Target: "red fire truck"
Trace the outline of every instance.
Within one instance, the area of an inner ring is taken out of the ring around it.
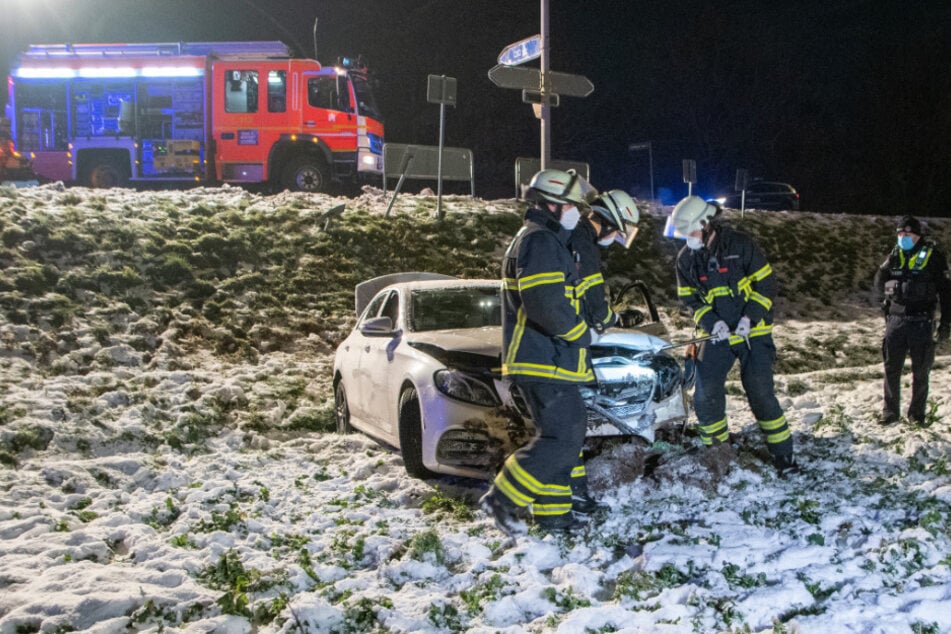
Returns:
[[[30,157],[35,171],[43,177],[97,187],[123,186],[131,181],[211,181],[235,183],[268,183],[277,187],[310,192],[325,191],[331,182],[354,182],[382,175],[383,125],[368,82],[365,65],[341,60],[339,65],[323,67],[315,60],[292,58],[289,48],[281,42],[199,42],[184,43],[36,45],[18,56],[8,80],[7,112],[16,149]]]

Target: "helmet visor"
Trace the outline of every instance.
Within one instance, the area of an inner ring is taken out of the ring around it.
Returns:
[[[625,223],[625,230],[619,232],[616,238],[616,242],[622,245],[625,249],[629,249],[635,238],[639,230],[638,226],[630,223]]]

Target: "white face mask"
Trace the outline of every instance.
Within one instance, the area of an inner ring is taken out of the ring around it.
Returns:
[[[703,241],[700,237],[694,236],[686,236],[686,245],[689,249],[694,250],[700,249],[703,245]]]
[[[611,234],[610,237],[605,238],[598,240],[597,244],[603,247],[607,247],[616,242],[616,234]]]
[[[576,227],[580,219],[580,212],[576,206],[564,206],[561,215],[559,222],[564,229],[571,231]]]

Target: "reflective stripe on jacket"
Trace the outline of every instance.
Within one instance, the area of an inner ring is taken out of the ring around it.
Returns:
[[[526,213],[524,225],[508,248],[502,264],[503,302],[503,374],[514,378],[533,381],[587,383],[595,379],[586,353],[591,339],[587,325],[581,316],[577,288],[580,283],[571,254],[567,247],[568,232],[563,230],[552,214],[531,207]]]
[[[710,247],[692,250],[685,246],[678,254],[676,267],[679,299],[693,311],[694,320],[703,335],[709,333],[717,321],[722,320],[733,330],[743,316],[749,317],[752,326],[750,337],[766,335],[772,332],[773,314],[772,309],[775,296],[775,277],[768,261],[751,237],[722,224],[716,228],[716,234]],[[744,340],[733,335],[729,340],[733,345]]]

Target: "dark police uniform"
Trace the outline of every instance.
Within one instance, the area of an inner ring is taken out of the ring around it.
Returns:
[[[702,343],[698,356],[694,405],[700,426],[701,440],[705,446],[729,441],[729,429],[726,414],[725,379],[735,360],[739,359],[742,383],[750,407],[766,437],[767,445],[776,467],[788,466],[792,459],[793,441],[783,412],[775,395],[773,373],[776,352],[772,337],[775,277],[766,258],[750,237],[718,223],[712,245],[694,251],[685,246],[677,256],[678,294],[682,302],[693,311],[693,318],[702,335],[710,333],[715,323],[722,319],[733,331],[743,316],[748,317],[752,326],[748,341],[734,334],[724,341]]]
[[[946,332],[951,320],[951,285],[946,258],[931,241],[920,238],[914,247],[908,251],[895,247],[877,272],[875,286],[884,298],[883,309],[887,320],[882,348],[885,372],[882,423],[891,423],[899,420],[900,406],[900,379],[906,357],[910,354],[912,366],[912,396],[907,412],[908,418],[919,424],[924,423],[929,389],[929,376],[934,360],[935,351],[934,330],[935,311],[940,302],[941,329]]]
[[[526,213],[524,225],[507,250],[502,267],[503,289],[503,356],[502,373],[517,385],[530,410],[537,429],[536,438],[508,457],[494,481],[494,488],[516,507],[531,507],[537,523],[543,526],[558,526],[569,521],[571,508],[571,474],[583,447],[586,429],[586,416],[579,385],[595,380],[587,354],[591,338],[585,320],[581,317],[577,289],[580,279],[567,242],[570,235],[551,213],[531,207]]]

